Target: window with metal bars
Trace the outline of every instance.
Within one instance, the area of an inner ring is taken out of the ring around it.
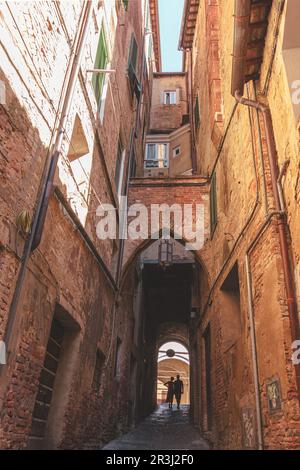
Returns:
[[[214,173],[211,180],[210,193],[210,218],[211,232],[211,236],[213,235],[215,228],[217,224],[217,203],[216,182],[216,173]]]
[[[106,40],[105,36],[104,27],[102,26],[99,39],[94,68],[97,69],[105,69],[107,65],[108,61],[108,53]],[[99,108],[101,101],[101,99],[105,77],[105,73],[98,73],[93,73],[92,82],[96,98]]]

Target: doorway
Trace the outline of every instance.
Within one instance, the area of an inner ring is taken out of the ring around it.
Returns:
[[[29,436],[28,445],[28,449],[42,449],[46,431],[47,422],[51,404],[55,380],[61,353],[63,339],[65,334],[65,330],[58,320],[54,318],[52,324],[44,361],[40,376],[38,390],[34,407],[33,412],[31,432]]]
[[[80,328],[78,324],[61,305],[56,304],[46,349],[44,360],[39,379],[38,389],[33,410],[31,428],[28,439],[27,448],[32,450],[39,449],[54,449],[58,448],[63,433],[64,423],[64,415],[68,402],[71,391],[72,378],[76,368],[80,343]]]

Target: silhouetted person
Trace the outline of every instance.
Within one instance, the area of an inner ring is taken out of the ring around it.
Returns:
[[[172,408],[174,395],[174,377],[171,377],[170,381],[166,382],[164,385],[168,387],[167,398],[166,397],[166,402],[169,403],[169,408]]]
[[[175,381],[173,385],[174,392],[177,403],[177,409],[180,409],[181,394],[182,395],[184,391],[183,383],[181,379],[180,381],[180,375],[177,375],[177,379]]]

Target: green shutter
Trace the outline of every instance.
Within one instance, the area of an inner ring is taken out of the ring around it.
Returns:
[[[128,60],[128,78],[129,78],[132,95],[133,96],[134,92],[138,100],[140,99],[141,91],[141,85],[138,80],[136,71],[138,54],[138,46],[133,33],[131,37],[131,42],[129,55]]]
[[[128,63],[128,67],[130,67],[131,66],[136,73],[137,56],[137,52],[138,48],[137,47],[137,43],[133,34],[132,33],[131,42],[129,56]]]
[[[107,65],[108,61],[108,56],[107,47],[104,30],[102,26],[101,30],[98,45],[94,68],[97,69],[105,69]],[[97,102],[99,104],[101,99],[104,81],[105,73],[94,73],[92,78],[92,82]]]
[[[211,235],[213,234],[215,227],[217,223],[217,203],[216,182],[216,173],[214,173],[211,180],[210,195],[210,213],[211,231]]]

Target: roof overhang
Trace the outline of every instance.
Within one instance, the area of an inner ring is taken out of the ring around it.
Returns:
[[[191,49],[193,44],[195,28],[196,26],[198,12],[200,0],[185,0],[182,20],[181,25],[181,30],[179,42],[179,49]]]
[[[236,93],[243,95],[245,82],[259,78],[265,43],[265,38],[267,33],[269,13],[272,5],[272,0],[235,0],[234,29],[233,62],[232,60],[232,77],[231,90],[233,97]]]
[[[158,0],[149,0],[150,13],[151,19],[151,26],[153,43],[155,58],[156,69],[157,71],[161,71],[162,67],[161,60],[161,56],[160,33],[159,21],[158,4]]]

